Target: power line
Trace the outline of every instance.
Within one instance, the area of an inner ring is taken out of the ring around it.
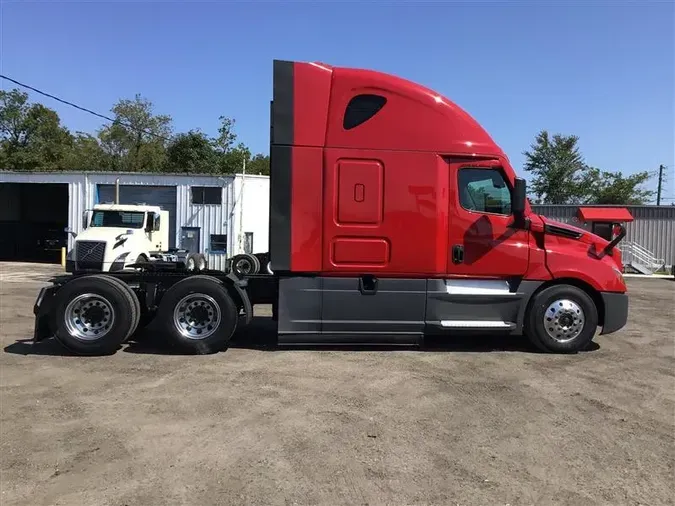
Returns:
[[[112,123],[118,123],[136,131],[140,131],[154,137],[156,137],[170,142],[171,139],[162,135],[143,129],[139,129],[128,123],[96,112],[63,99],[16,80],[0,73],[0,78],[4,79],[22,87],[44,96],[92,115],[103,119]]]

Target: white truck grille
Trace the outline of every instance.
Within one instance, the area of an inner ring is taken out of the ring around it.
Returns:
[[[75,260],[77,270],[91,270],[102,271],[106,244],[104,241],[76,241],[76,251]]]

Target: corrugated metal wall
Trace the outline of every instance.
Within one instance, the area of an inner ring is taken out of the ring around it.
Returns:
[[[176,246],[180,246],[181,227],[200,227],[200,243],[202,252],[206,253],[211,268],[224,269],[227,257],[232,255],[236,248],[236,230],[234,226],[234,181],[241,176],[193,176],[178,174],[142,174],[126,173],[122,174],[89,172],[83,173],[68,172],[56,173],[40,173],[6,172],[0,171],[0,182],[55,183],[67,183],[69,187],[69,207],[68,211],[69,227],[78,234],[82,231],[82,216],[84,211],[93,207],[97,199],[97,185],[113,185],[119,177],[119,185],[176,186],[176,222],[174,238]],[[191,201],[191,186],[222,187],[222,201],[220,205],[193,205]],[[245,214],[264,213],[264,220],[254,220],[254,225],[261,227],[252,231],[258,237],[268,237],[267,209],[252,205],[245,209]],[[209,253],[211,234],[227,235],[228,243],[227,253]],[[68,238],[68,249],[73,248],[73,238]]]
[[[675,261],[675,206],[627,206],[635,221],[626,225],[627,233],[625,240],[634,242],[654,253],[656,257],[664,259],[666,263],[672,265]],[[555,220],[569,223],[586,228],[583,224],[578,222],[576,215],[579,206],[573,205],[532,205],[533,211],[537,213]]]
[[[227,258],[234,250],[234,221],[231,217],[232,211],[234,178],[229,176],[220,178],[196,177],[181,182],[177,187],[177,222],[179,226],[177,244],[180,244],[180,227],[200,227],[200,233],[201,251],[206,254],[210,268],[224,270]],[[191,186],[220,186],[222,190],[222,205],[196,205],[191,203]],[[210,252],[210,234],[227,235],[228,245],[228,254]]]

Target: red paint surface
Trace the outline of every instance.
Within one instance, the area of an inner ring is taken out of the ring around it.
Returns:
[[[438,208],[438,170],[434,153],[349,150],[326,148],[324,164],[323,265],[323,272],[360,272],[367,268],[372,272],[413,273],[417,275],[438,273],[435,259],[438,222],[444,220],[448,210]],[[381,240],[386,239],[390,245],[390,253],[386,262],[375,266],[364,256],[364,262],[336,263],[331,252],[333,242],[344,237]],[[339,196],[340,187],[347,188],[356,182],[354,173],[350,171],[340,173],[340,167],[357,165],[357,160],[369,167],[382,167],[383,178],[374,170],[365,177],[358,179],[358,183],[364,185],[364,194],[367,201],[372,193],[375,202],[362,207],[355,204],[349,208],[349,223],[340,219]],[[379,186],[382,192],[380,220]]]
[[[385,265],[389,262],[390,249],[388,240],[384,238],[348,238],[344,237],[335,239],[332,245],[332,263],[335,265],[341,265],[345,266],[356,265],[362,266],[367,265],[380,266]]]
[[[292,197],[291,220],[291,270],[295,272],[320,272],[322,268],[321,248],[322,228],[323,196],[322,192],[323,182],[323,173],[321,169],[323,161],[323,149],[319,147],[302,147],[294,146],[292,152]]]
[[[578,214],[579,219],[586,222],[607,222],[618,223],[631,222],[635,219],[633,217],[627,208],[601,207],[579,207]]]
[[[332,75],[332,70],[307,63],[295,63],[294,68],[294,145],[301,146],[314,146],[323,147],[325,143]]]
[[[611,256],[606,256],[601,259],[595,258],[591,252],[591,245],[583,241],[574,241],[569,239],[546,236],[546,257],[547,265],[554,278],[569,278],[580,279],[599,291],[616,292],[626,292],[626,286],[618,271],[617,265]]]
[[[292,165],[291,188],[292,197],[291,220],[291,270],[297,272],[321,272],[321,244],[322,230],[323,148],[325,137],[331,82],[331,71],[314,65],[295,63],[294,68],[294,144],[292,152]]]
[[[342,159],[338,165],[337,223],[343,225],[358,224],[376,226],[382,222],[383,216],[383,185],[384,167],[379,161],[365,160],[356,160]]]
[[[543,231],[543,222],[540,217],[534,214],[530,214],[529,255],[528,269],[524,277],[529,280],[536,280],[545,281],[553,279],[547,265],[546,260],[545,237]]]

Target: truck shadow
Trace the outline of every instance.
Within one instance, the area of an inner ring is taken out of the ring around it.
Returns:
[[[277,344],[275,323],[268,317],[255,317],[250,325],[238,331],[227,348],[263,351],[296,350],[303,351],[397,351],[406,350],[422,352],[471,352],[475,353],[486,352],[512,352],[537,354],[542,353],[521,336],[485,335],[481,334],[450,337],[431,336],[426,338],[424,346],[366,345],[349,344],[343,345],[315,345],[311,344],[293,345],[281,345]],[[134,336],[122,347],[121,351],[128,353],[162,355],[187,355],[168,345],[161,333],[154,329],[148,328]],[[5,353],[23,355],[78,356],[63,348],[56,340],[51,339],[35,344],[29,339],[20,339],[4,348]],[[600,350],[600,346],[594,342],[585,352]]]

